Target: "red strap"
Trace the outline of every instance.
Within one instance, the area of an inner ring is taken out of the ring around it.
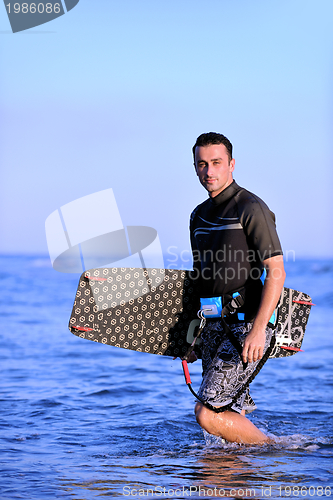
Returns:
[[[93,331],[93,328],[84,327],[78,326],[71,326],[71,328],[73,328],[77,330],[84,331]]]
[[[184,373],[186,384],[191,384],[191,381],[189,372],[187,362],[186,360],[182,360],[182,365]]]
[[[287,346],[278,346],[281,348],[286,350],[297,351],[297,352],[299,351],[304,352],[304,350],[298,348]]]
[[[97,277],[86,275],[85,276],[86,278],[90,280],[99,281],[107,281],[107,278]]]
[[[317,305],[311,302],[303,301],[293,300],[294,303],[296,303],[304,305],[310,305],[312,306]]]

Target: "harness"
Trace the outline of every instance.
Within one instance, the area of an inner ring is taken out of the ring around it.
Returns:
[[[316,305],[311,302],[311,296],[290,289],[284,288],[281,295],[280,301],[269,322],[270,326],[274,327],[274,332],[269,345],[265,353],[258,363],[256,368],[249,378],[233,397],[231,402],[226,405],[219,407],[215,407],[205,401],[196,394],[191,385],[191,381],[187,361],[206,324],[206,319],[211,318],[219,318],[222,322],[224,331],[235,348],[241,357],[242,350],[242,346],[235,337],[225,319],[232,315],[237,316],[239,320],[243,320],[238,311],[244,304],[244,299],[240,292],[241,290],[232,294],[232,298],[223,308],[221,297],[215,297],[207,299],[201,299],[201,308],[198,312],[200,323],[197,329],[192,342],[188,350],[182,360],[182,365],[187,386],[196,399],[209,409],[217,413],[232,410],[232,406],[236,401],[244,392],[259,372],[269,357],[279,357],[292,355],[301,350],[300,348],[304,335],[306,325],[310,311],[310,306]],[[244,371],[249,363],[244,363],[242,359]]]
[[[236,393],[229,404],[219,407],[215,407],[198,396],[198,394],[193,390],[187,362],[188,358],[194,349],[195,345],[201,334],[206,324],[206,318],[220,318],[222,322],[224,330],[230,341],[241,357],[242,350],[242,346],[239,341],[235,338],[229,326],[226,322],[224,318],[237,313],[237,309],[240,309],[244,304],[244,299],[239,292],[235,292],[231,300],[223,308],[221,297],[215,297],[208,299],[201,299],[201,308],[198,312],[200,323],[192,342],[188,350],[182,360],[182,365],[186,383],[190,391],[198,401],[211,410],[218,413],[230,410],[235,401],[241,396],[251,382],[259,372],[269,356],[275,344],[275,340],[272,336],[271,344],[259,362],[255,370],[248,380]],[[248,364],[242,360],[244,371]]]

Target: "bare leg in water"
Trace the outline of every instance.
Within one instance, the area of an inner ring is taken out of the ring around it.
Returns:
[[[262,432],[249,420],[245,416],[245,412],[243,409],[241,414],[231,411],[227,411],[219,413],[210,410],[200,403],[196,403],[195,410],[196,419],[200,426],[209,433],[222,438],[230,442],[233,442],[245,444],[258,444],[268,442],[271,440]]]

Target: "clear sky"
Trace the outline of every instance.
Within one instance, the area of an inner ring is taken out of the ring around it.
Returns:
[[[12,34],[4,5],[0,5],[0,86],[1,230],[0,253],[47,253],[44,224],[49,214],[63,205],[83,196],[108,188],[113,189],[124,225],[149,225],[158,231],[164,253],[189,250],[188,221],[190,211],[207,196],[194,173],[191,150],[197,136],[203,132],[214,131],[224,133],[233,142],[236,162],[234,177],[238,183],[263,198],[276,215],[278,231],[285,251],[294,251],[297,257],[332,257],[332,98],[333,0],[80,0],[79,4],[65,15],[47,24],[16,34]]]

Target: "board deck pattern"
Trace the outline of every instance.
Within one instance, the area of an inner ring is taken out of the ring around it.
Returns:
[[[301,347],[305,332],[306,327],[311,309],[311,297],[308,295],[302,292],[287,288],[283,288],[280,301],[278,308],[276,330],[275,328],[276,343],[270,356],[270,358],[277,357],[286,357],[292,355],[299,351],[288,350],[286,347],[300,349]]]
[[[181,270],[128,268],[97,268],[85,272],[81,275],[69,324],[70,331],[77,336],[97,342],[127,349],[154,354],[180,357],[185,354],[190,344],[186,340],[189,326],[192,320],[196,319],[199,306],[198,296],[188,271]],[[282,292],[277,314],[277,323],[275,331],[276,343],[269,358],[292,356],[300,349],[311,308],[311,297],[303,293],[285,287]]]
[[[191,320],[196,318],[197,306],[193,285],[189,277],[189,272],[181,270],[126,268],[99,268],[87,271],[81,275],[69,325],[69,329],[77,336],[105,344],[147,353],[172,356],[183,356],[190,345],[186,341],[187,330]]]

